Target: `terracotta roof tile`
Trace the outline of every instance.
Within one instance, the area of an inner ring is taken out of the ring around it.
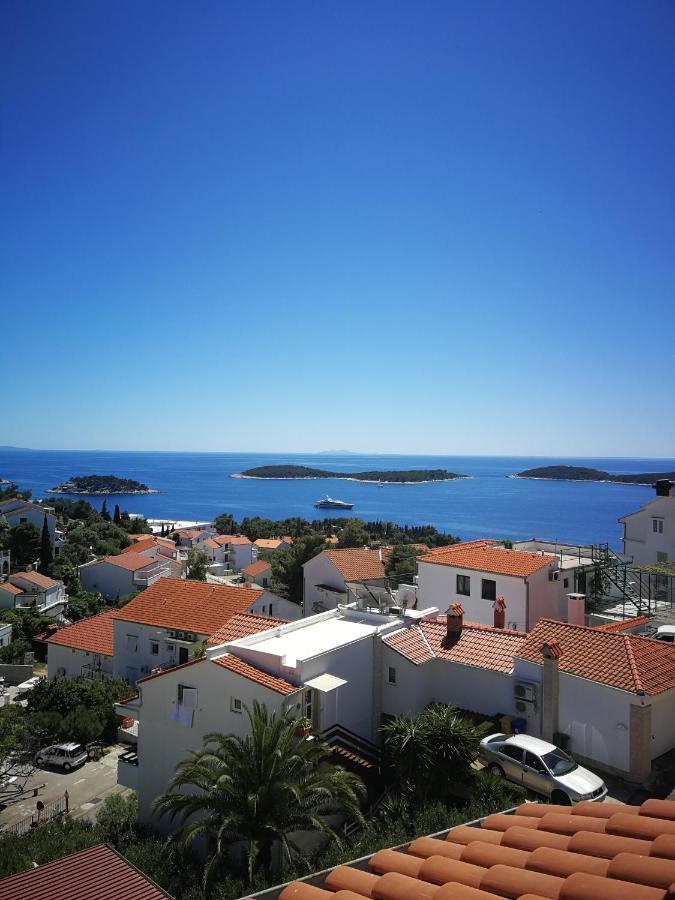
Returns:
[[[109,656],[113,656],[113,627],[114,615],[118,610],[110,610],[97,615],[83,619],[70,625],[61,628],[49,638],[48,643],[58,645]]]
[[[222,546],[226,544],[237,545],[250,545],[251,541],[244,535],[219,535],[213,538],[218,546]]]
[[[61,583],[34,571],[28,572],[18,572],[9,576],[9,581],[13,583],[15,580],[19,579],[27,581],[42,589],[49,589],[59,585]]]
[[[242,569],[242,574],[255,577],[255,576],[267,571],[271,571],[271,564],[263,560],[259,560]]]
[[[417,665],[423,664],[435,658],[443,659],[465,665],[509,673],[513,667],[513,658],[527,639],[527,635],[513,630],[501,629],[465,621],[460,639],[449,645],[446,641],[447,628],[444,616],[434,622],[422,620],[418,624],[394,633],[384,639],[384,643]]]
[[[0,880],[0,900],[93,900],[99,898],[124,895],[125,900],[164,900],[170,896],[150,881],[122,857],[106,846],[100,844]],[[111,892],[111,885],[117,885],[121,890]]]
[[[451,566],[456,568],[481,571],[516,577],[526,577],[543,568],[556,563],[557,558],[552,555],[545,555],[493,546],[487,540],[464,544],[460,543],[436,549],[418,558],[419,562]]]
[[[264,592],[260,590],[244,590],[240,587],[169,578],[162,578],[139,594],[114,615],[117,619],[175,629],[188,630],[202,634],[211,635],[224,625],[233,615],[246,611]]]
[[[8,593],[15,595],[23,593],[23,589],[17,587],[8,581],[0,583],[0,589]]]
[[[214,632],[207,642],[207,646],[216,646],[243,638],[287,624],[287,619],[275,618],[247,613],[238,613],[228,620],[223,627]]]
[[[337,549],[323,551],[324,556],[330,561],[342,576],[345,581],[355,581],[381,579],[385,577],[384,567],[379,551],[367,549]]]
[[[634,635],[618,634],[599,629],[542,619],[537,624],[517,653],[519,657],[542,665],[541,647],[553,640],[558,642],[563,652],[558,665],[561,671],[634,693],[655,695],[675,687],[675,645]]]
[[[277,550],[282,542],[282,538],[274,538],[270,539],[258,539],[254,542],[256,546],[262,549]]]
[[[283,679],[268,673],[235,656],[228,655],[211,660],[217,665],[234,672],[271,690],[284,695],[288,695],[300,690],[297,686]]]
[[[630,618],[615,622],[610,622],[600,625],[594,626],[595,630],[605,631],[612,633],[620,633],[627,630],[650,623],[650,618],[647,616],[637,616],[639,617]]]
[[[136,551],[136,547],[133,547],[134,552],[121,553],[117,555],[105,557],[103,561],[117,567],[125,569],[129,571],[136,571],[147,566],[151,566],[156,565],[158,561],[154,558],[143,555]]]

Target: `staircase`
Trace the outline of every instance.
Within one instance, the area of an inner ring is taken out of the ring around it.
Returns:
[[[331,748],[334,754],[362,769],[377,772],[380,766],[381,754],[380,750],[376,745],[341,725],[337,724],[325,730],[321,735],[323,739]]]
[[[624,600],[624,604],[628,603],[634,608],[634,612],[631,611],[631,615],[642,615],[650,612],[650,597],[643,598],[635,582],[629,579],[628,563],[617,554],[606,544],[592,545],[592,559],[596,565],[596,569],[608,578],[611,583],[618,589]]]

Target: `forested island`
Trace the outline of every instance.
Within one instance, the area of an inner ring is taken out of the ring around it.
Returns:
[[[668,479],[675,480],[675,472],[627,474],[611,474],[605,471],[589,467],[558,465],[527,469],[510,477],[519,478],[555,480],[594,481],[646,485],[652,486],[658,479]]]
[[[89,475],[73,477],[59,485],[48,490],[48,493],[65,494],[104,495],[126,495],[159,493],[159,491],[151,489],[145,484],[128,478],[121,478],[111,475]]]
[[[450,480],[467,477],[441,469],[391,470],[356,472],[338,472],[297,465],[269,465],[267,466],[255,467],[233,475],[231,477],[266,479],[336,479],[388,483],[419,483]]]

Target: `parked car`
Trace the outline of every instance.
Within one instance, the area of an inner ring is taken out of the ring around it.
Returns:
[[[663,625],[658,627],[653,637],[658,640],[670,643],[675,643],[675,626],[671,625]]]
[[[508,735],[497,733],[484,738],[480,744],[479,756],[489,769],[526,788],[550,798],[553,803],[567,805],[584,800],[602,801],[608,792],[605,784],[597,775],[578,765],[570,755],[553,744],[525,734]]]
[[[85,763],[89,757],[86,749],[80,744],[71,742],[67,743],[56,744],[42,749],[36,754],[35,760],[37,765],[48,765],[60,767],[67,771]]]

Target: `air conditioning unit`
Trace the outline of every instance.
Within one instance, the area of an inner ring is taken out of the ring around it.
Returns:
[[[522,701],[532,703],[536,700],[537,694],[537,688],[536,684],[525,682],[516,682],[514,686],[514,695],[517,701]]]
[[[530,718],[536,715],[536,707],[533,701],[520,700],[516,700],[515,705],[515,710],[517,715],[527,717],[525,718]]]
[[[557,570],[549,572],[549,581],[553,582],[559,580],[560,574],[559,570]]]

